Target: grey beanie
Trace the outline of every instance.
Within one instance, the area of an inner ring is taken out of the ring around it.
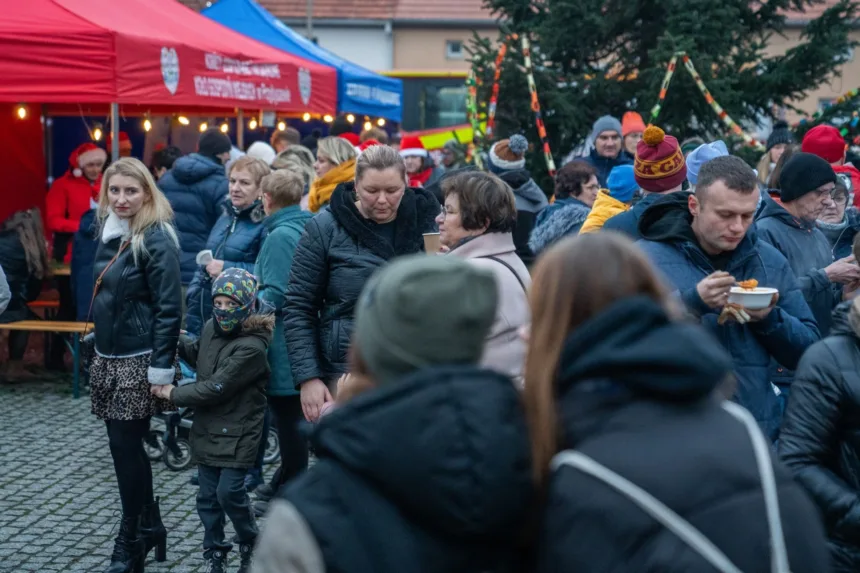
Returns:
[[[616,131],[621,138],[622,133],[622,124],[617,118],[607,115],[598,119],[593,125],[591,136],[591,138],[596,140],[601,133],[608,131]]]
[[[497,285],[493,274],[452,256],[431,256],[421,254],[398,259],[375,274],[364,287],[356,308],[354,339],[359,355],[378,384],[386,384],[421,368],[437,364],[478,364],[483,353],[486,338],[494,321],[498,299]]]

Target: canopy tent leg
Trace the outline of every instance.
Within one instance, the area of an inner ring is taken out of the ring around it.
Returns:
[[[245,148],[244,143],[244,114],[242,108],[237,108],[236,118],[237,116],[236,124],[237,134],[236,136],[237,146],[240,150],[244,151]]]
[[[118,161],[119,157],[119,107],[118,103],[111,103],[110,110],[111,136],[111,158],[112,162]]]

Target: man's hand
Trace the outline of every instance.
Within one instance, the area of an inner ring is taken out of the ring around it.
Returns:
[[[847,284],[860,281],[860,267],[858,267],[856,260],[853,255],[839,260],[826,267],[824,270],[828,278],[832,283]]]
[[[702,300],[708,307],[716,309],[723,308],[727,303],[731,288],[736,284],[736,279],[726,272],[722,271],[718,271],[708,276],[699,283],[696,288],[699,295]]]
[[[209,275],[214,279],[218,277],[223,271],[224,265],[224,261],[215,259],[206,265],[206,270]]]
[[[779,299],[779,293],[774,293],[770,306],[766,309],[756,310],[744,309],[747,314],[750,318],[749,322],[759,322],[765,319],[771,312],[775,307]]]
[[[320,411],[324,403],[333,401],[333,398],[324,382],[317,378],[304,382],[300,387],[300,394],[303,413],[307,421],[313,423],[318,422],[320,415]]]

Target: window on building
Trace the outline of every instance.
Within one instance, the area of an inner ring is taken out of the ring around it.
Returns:
[[[447,59],[453,59],[460,60],[464,59],[465,54],[464,53],[463,42],[459,40],[447,40],[446,43],[446,55]]]

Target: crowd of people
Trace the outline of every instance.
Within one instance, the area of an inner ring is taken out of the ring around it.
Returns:
[[[417,137],[391,137],[379,128],[357,135],[338,120],[327,137],[282,130],[241,152],[216,128],[200,135],[197,152],[184,156],[174,147],[159,149],[149,167],[129,156],[106,165],[104,150],[85,143],[70,157],[70,169],[49,195],[48,230],[54,234],[54,257],[70,258],[78,320],[94,322],[90,379],[93,413],[105,422],[123,513],[107,573],[139,573],[149,553],[166,560],[169,536],[143,443],[152,415],[178,406],[195,409],[191,433],[206,570],[220,573],[236,543],[240,572],[417,571],[716,571],[846,572],[860,569],[860,470],[853,415],[860,393],[860,268],[855,170],[837,128],[817,126],[797,146],[787,126],[776,124],[757,172],[719,141],[686,144],[628,111],[621,120],[601,116],[592,128],[593,149],[561,167],[551,189],[541,189],[525,165],[533,145],[518,133],[494,143],[486,154],[487,173],[469,164],[465,146],[451,141],[436,162]],[[50,271],[38,213],[23,212],[0,229],[0,313],[16,312]],[[269,484],[262,477],[263,436],[276,425],[282,462]],[[750,280],[772,291],[762,308],[743,307],[732,295]],[[196,381],[179,385],[183,366],[195,370]],[[227,517],[237,533],[231,543],[224,535]]]

